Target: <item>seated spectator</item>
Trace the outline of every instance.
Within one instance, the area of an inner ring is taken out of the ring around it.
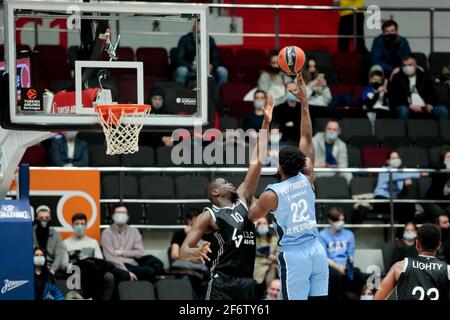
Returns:
[[[361,293],[360,300],[373,300],[374,298],[374,289],[371,289],[366,286],[368,285],[365,285],[362,290]]]
[[[53,276],[49,271],[47,267],[46,260],[46,255],[43,249],[37,248],[34,249],[34,276],[35,296],[35,300],[64,300],[64,295],[61,291],[56,285]]]
[[[45,205],[41,205],[36,210],[35,219],[35,223],[33,227],[33,243],[34,247],[44,248],[46,253],[45,259],[47,264],[48,271],[53,275],[54,275],[58,272],[57,278],[64,278],[65,276],[62,266],[64,255],[64,250],[63,243],[59,234],[57,231],[50,227],[51,221],[51,212],[49,207]]]
[[[196,76],[197,60],[196,62],[197,48],[197,43],[199,43],[200,33],[200,23],[195,23],[192,31],[181,37],[178,43],[178,61],[177,59],[178,66],[175,72],[176,82],[184,86],[187,85],[190,76]],[[213,75],[216,80],[219,87],[228,81],[228,72],[226,68],[220,65],[220,60],[218,50],[214,39],[209,35],[209,73]]]
[[[408,120],[411,113],[418,114],[433,114],[439,120],[448,119],[448,110],[446,106],[442,105],[436,105],[437,98],[432,79],[423,71],[418,67],[415,59],[409,56],[405,56],[402,61],[403,65],[401,70],[393,76],[392,81],[389,86],[389,96],[391,108],[397,112],[399,118],[404,121]]]
[[[269,65],[266,70],[262,72],[258,80],[258,89],[266,92],[270,91],[273,95],[276,107],[284,102],[285,102],[286,94],[286,84],[292,82],[292,79],[285,73],[281,70],[278,64],[278,50],[271,50],[269,53]]]
[[[435,219],[435,224],[440,228],[441,232],[441,245],[438,250],[436,254],[436,257],[448,263],[450,263],[450,224],[448,215],[444,213],[438,215]]]
[[[276,107],[273,112],[273,124],[278,128],[281,135],[281,139],[280,141],[284,144],[289,144],[298,145],[300,137],[300,124],[301,110],[297,102],[296,97],[292,93],[288,92],[286,96],[286,102]]]
[[[410,222],[405,225],[402,240],[397,243],[394,252],[393,263],[403,260],[407,257],[415,257],[418,255],[416,247],[417,229],[416,224]]]
[[[281,283],[280,279],[273,279],[270,284],[267,288],[267,295],[265,299],[263,300],[281,300]]]
[[[110,300],[113,293],[115,284],[113,274],[109,272],[111,266],[105,262],[99,245],[96,240],[85,235],[87,224],[87,216],[83,213],[78,213],[73,215],[72,220],[72,227],[74,231],[74,235],[68,238],[63,241],[65,252],[63,264],[70,274],[72,269],[72,265],[76,265],[79,268],[82,275],[81,280],[81,286],[85,297],[95,300]]]
[[[343,209],[334,207],[329,210],[328,217],[329,228],[325,228],[319,232],[319,239],[325,249],[327,255],[329,268],[329,294],[328,296],[330,300],[345,300],[344,292],[349,291],[359,295],[364,282],[364,277],[359,269],[353,267],[353,262],[355,246],[355,241],[353,232],[344,228],[345,215]]]
[[[55,166],[74,167],[83,167],[88,166],[89,162],[88,150],[88,146],[86,141],[77,137],[77,131],[67,131],[60,135],[56,136],[53,140],[51,144],[49,149],[49,153],[51,164]]]
[[[430,212],[433,217],[437,216],[441,214],[450,214],[450,178],[450,173],[441,173],[437,172],[432,174],[432,181],[430,186],[426,194],[427,198],[431,200],[445,200],[449,201],[448,203],[430,203],[424,204],[425,209]],[[450,169],[450,150],[448,150],[443,153],[442,160],[442,169]]]
[[[254,111],[246,115],[244,119],[244,131],[249,129],[253,129],[257,132],[261,128],[264,116],[263,113],[263,108],[265,107],[266,101],[267,96],[265,92],[261,90],[257,90],[254,94]]]
[[[277,258],[279,251],[277,239],[269,230],[269,224],[267,218],[264,217],[257,220],[255,224],[256,228],[256,250],[254,274],[254,278],[256,282],[256,293],[255,295],[256,299],[263,299],[265,289],[272,283],[278,273],[278,263]]]
[[[319,132],[315,134],[312,140],[315,152],[315,162],[314,166],[317,168],[348,168],[348,162],[347,145],[339,137],[341,132],[341,128],[337,120],[329,120],[325,127],[325,132]],[[332,176],[339,175],[345,177],[349,182],[352,178],[352,173],[316,173],[316,176]]]
[[[420,173],[394,172],[392,175],[392,193],[393,199],[406,198],[408,194],[408,188],[413,186],[413,179],[420,179]],[[400,223],[405,223],[413,220],[415,215],[415,205],[410,203],[394,203],[394,217],[400,221]],[[390,199],[389,172],[383,172],[378,174],[378,179],[376,187],[374,191],[375,199]],[[385,168],[395,168],[393,169],[401,168],[402,162],[399,154],[395,151],[391,151],[387,156],[386,164]],[[379,212],[390,213],[390,203],[375,203],[374,206],[375,211]]]
[[[105,256],[105,260],[111,263],[114,267],[111,271],[114,275],[117,282],[124,281],[130,281],[144,280],[154,282],[157,271],[146,263],[146,259],[142,259],[144,255],[143,242],[142,237],[138,229],[127,225],[129,218],[128,210],[123,204],[119,204],[114,208],[114,212],[112,217],[114,222],[110,227],[102,232],[101,239],[102,248]]]
[[[151,106],[151,110],[150,113],[153,114],[171,114],[174,112],[173,111],[169,109],[165,102],[165,98],[163,89],[160,87],[156,86],[154,87],[153,87],[150,93],[150,100],[149,102]]]
[[[381,65],[387,78],[388,78],[393,70],[401,65],[403,58],[410,55],[411,51],[408,40],[398,34],[398,24],[392,20],[388,20],[383,23],[382,28],[383,33],[374,39],[371,51],[372,65]]]
[[[380,65],[375,65],[370,68],[369,74],[369,84],[363,91],[361,96],[361,100],[363,105],[363,110],[366,111],[368,118],[373,124],[377,118],[389,116],[390,112],[388,96],[387,89],[387,81],[384,76],[384,72]]]
[[[439,79],[438,79],[441,84],[445,85],[450,88],[450,61],[449,63],[441,68]]]
[[[309,58],[306,63],[306,67],[303,73],[306,85],[306,89],[308,97],[308,103],[310,107],[327,107],[331,104],[332,96],[330,89],[327,85],[327,82],[324,74],[319,72],[316,60],[313,58]]]

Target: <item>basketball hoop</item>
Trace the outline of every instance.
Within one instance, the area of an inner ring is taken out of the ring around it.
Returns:
[[[114,104],[110,105],[104,105],[96,106],[94,110],[98,113],[99,120],[104,132],[107,144],[107,149],[106,153],[109,155],[124,154],[132,154],[139,150],[138,139],[145,120],[149,115],[151,109],[151,105],[137,104]]]

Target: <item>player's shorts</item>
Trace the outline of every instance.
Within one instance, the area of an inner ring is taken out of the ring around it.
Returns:
[[[205,300],[254,300],[255,292],[255,280],[252,278],[248,278],[234,277],[226,275],[220,272],[215,272],[208,284]]]
[[[328,292],[329,273],[327,257],[324,249],[318,239],[312,241],[298,246],[284,247],[278,257],[280,268],[280,277],[282,285],[282,297],[286,300],[306,300],[310,297],[327,296]]]

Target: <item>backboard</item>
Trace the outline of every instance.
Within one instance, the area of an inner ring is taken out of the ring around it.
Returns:
[[[3,89],[9,101],[2,104],[2,127],[26,130],[79,129],[100,129],[94,107],[101,104],[122,103],[152,103],[151,94],[164,96],[163,108],[152,108],[155,112],[145,121],[144,128],[185,127],[209,123],[208,112],[209,52],[209,38],[207,32],[208,8],[202,5],[186,5],[169,3],[115,2],[106,1],[85,3],[5,0],[3,18],[5,40],[4,60],[0,57],[0,72],[9,76]],[[25,70],[26,81],[18,81]],[[177,49],[180,38],[184,49]],[[28,46],[32,51],[20,51]],[[23,59],[28,56],[36,59]]]

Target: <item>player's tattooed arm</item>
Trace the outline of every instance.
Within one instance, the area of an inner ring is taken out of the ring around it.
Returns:
[[[269,213],[276,210],[278,206],[278,199],[276,194],[271,190],[265,190],[260,196],[258,200],[254,202],[250,208],[249,213],[249,219],[254,222],[263,217],[264,217]]]
[[[376,293],[375,292],[374,300],[384,300],[388,298],[392,293],[396,286],[396,284],[404,266],[405,261],[399,261],[392,266],[385,278],[381,281],[380,286]]]
[[[270,124],[272,120],[272,115],[274,107],[274,102],[272,94],[269,92],[267,96],[266,104],[263,110],[264,118],[263,123],[258,135],[257,147],[253,151],[249,168],[246,177],[242,184],[238,187],[237,192],[240,198],[245,200],[248,206],[250,207],[252,200],[257,188],[262,168],[262,164],[266,161],[268,141],[269,131]]]
[[[199,241],[202,239],[203,235],[212,231],[218,229],[218,227],[213,220],[211,215],[207,210],[197,217],[192,227],[191,231],[187,234],[186,238],[183,243],[180,250],[180,259],[185,260],[189,260],[200,261],[204,263],[211,260],[206,254],[213,252],[210,249],[210,242],[204,242],[202,246],[198,246]]]

